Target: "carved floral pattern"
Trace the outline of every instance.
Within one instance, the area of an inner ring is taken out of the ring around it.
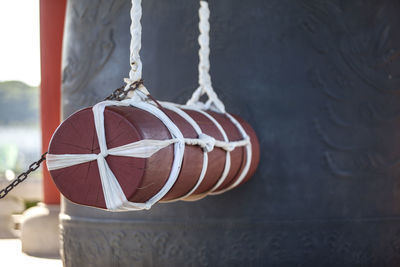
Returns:
[[[393,25],[399,25],[400,19],[392,10],[399,10],[399,3],[392,1],[383,1],[377,4],[373,1],[353,1],[345,5],[340,1],[331,1],[327,2],[302,0],[302,6],[306,11],[307,16],[302,19],[301,26],[313,47],[327,63],[309,70],[309,78],[313,87],[319,89],[328,98],[324,105],[324,116],[330,120],[314,117],[315,129],[328,149],[323,153],[329,168],[336,177],[362,177],[389,173],[400,164],[400,152],[394,155],[391,145],[397,145],[396,126],[400,121],[400,39]],[[359,19],[349,19],[355,9],[361,9]]]
[[[63,259],[65,267],[80,266],[113,267],[138,266],[205,266],[310,266],[306,263],[318,262],[324,266],[388,266],[400,260],[400,229],[398,220],[391,221],[385,225],[379,221],[359,220],[330,222],[287,222],[277,223],[269,222],[261,223],[252,226],[240,223],[231,224],[221,223],[162,223],[153,222],[149,224],[137,222],[133,223],[96,221],[83,223],[75,217],[74,221],[63,220],[61,230],[61,244],[63,251]],[[367,226],[372,230],[368,233],[362,232]],[[360,239],[358,235],[367,235],[365,239]],[[375,240],[375,236],[380,236],[379,240]]]

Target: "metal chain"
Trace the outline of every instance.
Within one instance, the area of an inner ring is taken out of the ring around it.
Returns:
[[[125,89],[125,86],[123,86],[117,89],[110,95],[103,100],[114,100],[119,101],[123,100],[127,97],[128,93],[135,90],[139,88],[139,86],[143,84],[143,79],[140,80],[133,83],[132,83],[128,89]]]
[[[22,173],[4,189],[0,190],[0,199],[1,199],[5,198],[10,191],[11,191],[22,182],[26,180],[31,172],[35,171],[36,170],[41,166],[42,162],[46,160],[46,156],[49,152],[45,152],[38,161],[32,163],[29,167],[27,171]],[[103,100],[114,100],[119,101],[124,100],[127,96],[129,92],[136,90],[139,86],[143,84],[143,80],[142,79],[140,80],[135,82],[131,84],[129,88],[125,90],[125,86],[123,86],[117,89],[110,95],[106,98]]]
[[[4,198],[7,194],[11,191],[22,182],[26,180],[27,179],[29,174],[34,171],[38,169],[43,161],[46,160],[46,156],[48,152],[45,152],[38,161],[32,163],[29,167],[27,171],[22,173],[12,182],[4,189],[2,190],[0,190],[0,199]]]

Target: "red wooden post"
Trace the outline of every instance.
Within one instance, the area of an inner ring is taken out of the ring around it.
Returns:
[[[66,6],[66,0],[40,0],[40,34],[41,56],[41,84],[40,88],[42,141],[42,150],[47,151],[50,140],[53,133],[60,123],[61,113],[60,115],[61,103],[61,69],[62,45],[64,22]],[[60,196],[59,192],[51,178],[46,166],[43,167],[43,177],[44,197],[43,202],[46,204],[59,204],[60,200]]]

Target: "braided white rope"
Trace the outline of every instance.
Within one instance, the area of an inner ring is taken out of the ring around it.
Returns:
[[[130,50],[130,64],[131,68],[129,74],[129,78],[125,78],[124,80],[126,84],[125,91],[129,89],[133,83],[140,81],[142,78],[142,64],[140,56],[141,44],[142,28],[141,23],[142,11],[141,0],[132,0],[132,5],[130,13],[131,17],[131,22],[130,31],[131,35]],[[137,101],[143,100],[149,93],[143,84],[140,84],[137,90],[128,93],[128,97],[133,98]]]
[[[211,108],[216,111],[223,113],[225,113],[225,106],[219,98],[213,89],[211,80],[210,71],[210,61],[209,57],[210,53],[210,36],[209,38],[210,26],[209,20],[210,14],[210,10],[207,1],[200,1],[199,16],[199,28],[200,32],[198,40],[200,46],[199,53],[199,65],[198,69],[199,73],[199,86],[194,92],[190,100],[188,100],[187,105],[194,105],[199,107],[203,109],[209,109]],[[200,98],[203,94],[207,94],[209,99],[206,103],[201,103]]]
[[[142,64],[141,59],[139,54],[141,47],[141,42],[142,28],[140,20],[141,20],[142,14],[141,0],[132,0],[132,7],[130,12],[131,18],[131,22],[130,31],[131,35],[130,50],[130,63],[131,69],[129,73],[129,80],[126,82],[133,83],[139,81],[142,77]]]
[[[219,194],[232,189],[241,183],[246,176],[250,168],[252,153],[250,138],[238,121],[228,113],[226,113],[224,105],[219,99],[212,87],[210,71],[210,62],[209,58],[210,52],[209,38],[210,26],[209,20],[210,14],[209,6],[207,1],[200,1],[199,18],[199,26],[200,34],[198,39],[200,47],[199,54],[199,87],[194,92],[191,98],[187,102],[186,107],[196,107],[200,109],[211,109],[225,114],[241,133],[243,140],[237,142],[239,144],[246,147],[246,161],[245,166],[238,179],[234,183],[224,190],[216,191],[225,181],[226,177],[223,174],[214,187],[205,194]],[[200,102],[200,98],[205,92],[208,96],[209,100],[205,103]],[[225,167],[230,167],[230,156],[227,155]],[[222,127],[218,127],[215,120],[212,120],[215,125],[221,130],[223,131]],[[228,168],[226,175],[230,172]],[[212,117],[209,114],[205,113],[210,117]]]

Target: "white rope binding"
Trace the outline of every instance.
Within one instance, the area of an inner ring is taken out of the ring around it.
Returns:
[[[180,130],[160,108],[148,97],[149,93],[142,84],[132,94],[128,94],[129,99],[121,101],[104,101],[97,104],[92,108],[94,119],[94,124],[100,148],[100,154],[67,154],[59,155],[47,154],[47,166],[50,171],[64,168],[92,161],[97,161],[103,191],[107,209],[113,211],[121,211],[149,209],[166,195],[174,185],[180,173],[184,154],[185,145],[195,145],[203,148],[203,166],[197,182],[189,192],[178,198],[170,201],[184,200],[192,195],[199,187],[203,181],[208,167],[208,153],[212,151],[214,147],[218,147],[226,151],[226,160],[223,173],[214,186],[210,190],[191,200],[200,199],[209,194],[219,194],[227,191],[239,185],[246,176],[250,168],[252,152],[250,138],[237,120],[225,111],[224,105],[213,90],[211,83],[209,53],[209,31],[210,27],[209,20],[210,12],[207,1],[200,1],[200,7],[199,14],[200,18],[199,27],[200,31],[199,40],[200,47],[199,56],[199,87],[184,107],[173,103],[162,102],[163,107],[176,113],[188,122],[197,133],[198,138],[184,138]],[[174,145],[174,160],[168,179],[160,191],[144,203],[137,203],[128,201],[118,181],[109,167],[106,160],[108,155],[142,158],[147,158],[170,145]],[[108,150],[104,124],[104,111],[107,106],[132,106],[148,112],[157,117],[168,129],[173,139],[167,140],[143,140],[123,145]],[[131,28],[130,60],[131,66],[129,77],[125,79],[126,85],[125,90],[129,89],[132,84],[142,79],[142,64],[139,53],[141,48],[141,35],[142,29],[140,21],[142,15],[141,0],[132,0],[131,17],[132,21]],[[238,179],[226,189],[215,191],[222,185],[230,171],[231,165],[230,152],[238,147],[246,147],[246,164]],[[207,117],[218,129],[224,140],[218,140],[202,132],[200,126],[185,112],[181,108],[193,110]],[[224,114],[237,128],[244,139],[237,141],[229,141],[228,137],[222,126],[211,115],[203,110],[211,109]],[[203,94],[208,94],[209,100],[205,103],[200,102],[200,98]]]
[[[114,211],[119,211],[149,209],[167,194],[174,184],[180,172],[184,153],[184,139],[182,134],[176,126],[160,109],[149,103],[142,101],[135,101],[131,99],[121,101],[104,101],[97,104],[92,108],[94,117],[95,127],[100,148],[100,154],[69,154],[59,155],[47,154],[47,166],[50,171],[72,166],[91,161],[97,160],[104,195],[107,209]],[[144,203],[136,203],[128,201],[123,191],[116,178],[109,167],[105,158],[110,155],[145,158],[149,157],[161,149],[170,145],[174,143],[174,158],[172,168],[167,181],[159,192],[154,196]],[[146,111],[152,114],[162,121],[168,129],[173,138],[169,140],[142,140],[111,149],[107,149],[107,143],[105,135],[104,118],[104,111],[106,106],[132,106]]]

